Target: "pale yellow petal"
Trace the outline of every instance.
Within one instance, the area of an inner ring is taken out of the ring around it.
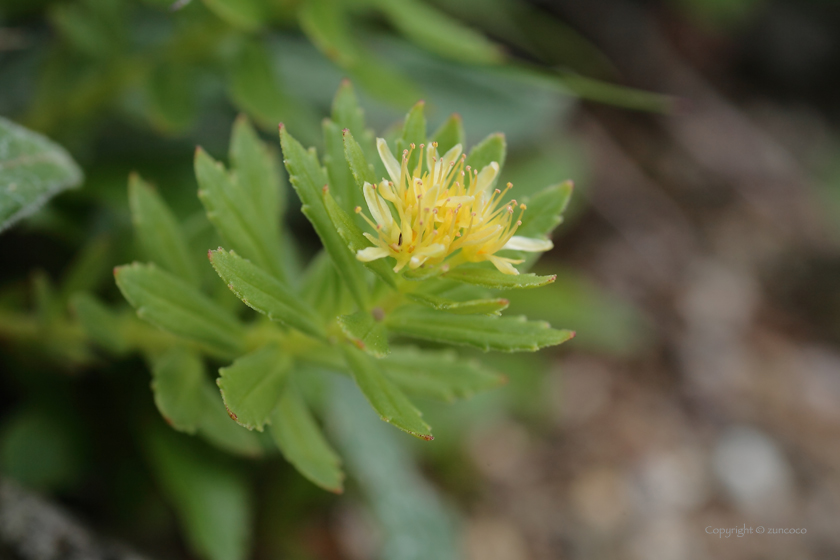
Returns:
[[[356,254],[357,259],[363,262],[368,262],[376,260],[382,258],[386,257],[390,254],[388,250],[380,247],[370,247],[363,249],[359,250]]]
[[[480,193],[482,192],[487,193],[492,187],[495,181],[499,171],[499,164],[496,162],[492,162],[481,170],[476,178],[476,193]]]
[[[551,250],[553,247],[551,240],[530,238],[519,236],[512,236],[508,242],[504,245],[503,249],[507,249],[530,252],[543,252]]]
[[[363,192],[367,205],[374,220],[378,225],[382,226],[385,231],[389,231],[393,224],[393,219],[389,207],[382,197],[378,195],[375,188],[369,183],[365,183],[363,187]]]
[[[493,265],[501,272],[505,274],[512,275],[519,275],[519,271],[513,267],[509,260],[491,255],[488,258]]]
[[[399,163],[392,153],[386,142],[383,138],[377,138],[377,149],[381,159],[391,179],[395,184],[399,184],[401,169],[401,167]]]

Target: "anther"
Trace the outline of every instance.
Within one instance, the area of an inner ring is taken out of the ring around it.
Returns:
[[[354,210],[356,214],[357,213],[360,213],[362,209],[361,208],[360,206],[356,206]]]

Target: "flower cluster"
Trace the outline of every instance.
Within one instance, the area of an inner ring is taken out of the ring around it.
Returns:
[[[488,260],[501,272],[513,275],[520,273],[513,265],[523,261],[497,255],[499,251],[506,249],[531,252],[542,252],[552,249],[552,241],[515,236],[526,206],[512,199],[505,202],[505,197],[512,186],[509,182],[503,191],[494,187],[499,170],[498,163],[492,162],[481,170],[473,169],[467,164],[460,143],[441,156],[437,151],[437,143],[414,145],[403,151],[401,163],[397,161],[384,139],[378,138],[376,147],[391,180],[384,179],[378,185],[364,184],[364,197],[372,218],[362,215],[374,229],[376,234],[363,234],[375,245],[358,251],[357,258],[365,262],[387,257],[397,260],[393,271],[398,272],[407,266],[412,269],[427,265],[455,266],[464,262],[478,262]],[[414,150],[420,150],[414,169],[408,169]]]

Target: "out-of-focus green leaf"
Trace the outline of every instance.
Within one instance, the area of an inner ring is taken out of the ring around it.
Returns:
[[[263,453],[263,448],[256,434],[242,427],[229,417],[218,389],[205,378],[202,387],[204,413],[198,431],[199,435],[216,447],[226,452],[251,458],[260,457]]]
[[[195,120],[198,111],[197,96],[197,89],[198,75],[197,68],[193,65],[173,60],[165,60],[153,69],[147,84],[147,93],[149,98],[151,114],[154,123],[164,131],[176,133],[188,130]]]
[[[287,188],[281,178],[279,157],[276,150],[262,142],[248,120],[244,115],[239,115],[234,125],[230,145],[230,159],[239,186],[254,203],[257,209],[263,213],[262,221],[266,229],[278,232],[281,217],[285,212],[287,204]]]
[[[568,206],[573,190],[573,184],[570,180],[556,185],[549,186],[526,200],[527,210],[523,215],[517,234],[525,237],[538,238],[549,236],[556,226],[562,223],[562,215]]]
[[[347,363],[355,381],[381,419],[416,437],[427,440],[433,439],[430,428],[422,419],[422,415],[395,384],[383,374],[377,360],[359,350],[346,344],[342,346]]]
[[[65,302],[75,293],[85,291],[93,291],[100,287],[104,280],[111,276],[113,262],[111,258],[112,252],[112,242],[106,237],[97,237],[87,243],[75,257],[63,274],[60,291],[60,298]]]
[[[148,257],[163,268],[176,275],[189,284],[195,286],[199,286],[199,277],[188,249],[186,241],[176,219],[166,204],[151,186],[142,180],[138,174],[134,173],[129,176],[128,194],[133,224],[137,235]]]
[[[506,377],[488,369],[476,360],[460,359],[455,351],[420,350],[413,348],[394,348],[391,354],[381,360],[381,367],[403,390],[414,395],[449,402],[461,399],[469,398],[477,393],[498,387],[508,382]]]
[[[42,135],[32,132],[0,116],[0,233],[18,220],[35,212],[48,200],[62,191],[80,184],[83,178],[82,171],[65,150]]]
[[[267,315],[270,320],[277,321],[316,337],[323,338],[325,334],[321,320],[312,309],[303,302],[288,286],[247,260],[240,257],[234,253],[220,249],[209,252],[210,260],[215,270],[228,286],[245,304],[259,312]]]
[[[333,100],[331,111],[332,119],[340,129],[349,129],[354,136],[357,137],[362,144],[370,143],[373,149],[373,134],[368,131],[365,127],[364,113],[359,104],[352,83],[348,80],[343,80]]]
[[[200,358],[194,352],[181,347],[174,347],[155,361],[152,370],[152,387],[155,403],[159,411],[168,424],[177,430],[191,434],[195,434],[202,422],[205,411],[205,401],[202,387],[206,383],[204,366]]]
[[[150,264],[135,263],[115,268],[115,276],[117,284],[126,299],[137,311],[139,317],[166,331],[202,343],[208,351],[227,355],[240,353],[244,343],[244,330],[237,319],[197,290],[178,278]]]
[[[189,440],[183,440],[170,431],[156,430],[147,435],[147,450],[150,464],[168,500],[173,507],[185,532],[188,544],[195,554],[206,560],[243,560],[248,556],[251,534],[251,504],[252,500],[246,478],[233,469],[195,449]]]
[[[299,22],[302,29],[316,47],[328,58],[352,74],[365,90],[393,104],[404,105],[418,98],[418,90],[413,82],[384,64],[361,46],[353,35],[353,25],[346,11],[346,3],[335,0],[308,0],[302,3],[298,16]],[[338,119],[334,119],[342,126]]]
[[[368,239],[364,237],[360,229],[338,205],[332,197],[329,191],[324,191],[324,202],[327,213],[334,226],[353,254],[372,245]],[[397,287],[399,283],[398,277],[383,259],[362,263],[369,269],[379,276],[385,283],[393,288]]]
[[[495,269],[460,266],[452,269],[443,276],[447,279],[492,289],[510,289],[533,288],[544,286],[554,281],[555,275],[541,276],[529,273],[516,275],[505,274]]]
[[[375,319],[371,312],[362,310],[355,313],[338,317],[338,323],[344,333],[357,347],[378,358],[385,356],[390,352],[387,337],[387,332],[382,322]]]
[[[496,350],[508,352],[525,351],[535,351],[541,348],[560,344],[574,337],[574,332],[566,330],[554,330],[545,322],[528,321],[523,317],[499,317],[472,315],[456,315],[417,306],[405,306],[396,310],[387,316],[386,326],[395,333],[411,337],[435,342],[471,346],[485,351]]]
[[[501,49],[480,33],[465,26],[457,20],[423,2],[412,0],[379,0],[378,4],[395,27],[405,36],[419,45],[442,56],[462,62],[473,64],[493,64],[501,62],[503,58]]]
[[[402,154],[404,150],[410,149],[412,143],[416,149],[412,152],[408,162],[408,169],[414,169],[419,161],[420,155],[419,145],[426,142],[426,121],[424,111],[425,105],[425,101],[418,101],[412,108],[407,115],[404,122],[401,136],[397,141],[396,145],[397,149],[396,156],[398,161],[402,161]]]
[[[86,335],[93,341],[105,349],[118,354],[122,353],[127,349],[128,344],[122,332],[118,317],[114,315],[112,311],[89,293],[77,293],[70,299],[70,304]]]
[[[465,145],[465,133],[463,125],[463,121],[460,115],[456,113],[451,115],[432,136],[431,140],[438,143],[438,152],[445,153],[457,144]]]
[[[238,359],[230,366],[219,370],[220,376],[217,381],[228,413],[239,424],[247,428],[262,431],[265,424],[270,421],[270,414],[276,405],[285,386],[292,363],[291,359],[277,344],[271,343],[262,348]]]
[[[500,133],[493,133],[472,148],[466,160],[466,165],[470,166],[475,170],[480,171],[486,166],[495,161],[499,164],[500,168],[504,166],[506,155],[506,143],[505,136]]]
[[[0,472],[3,476],[11,478],[28,487],[43,491],[63,489],[75,482],[80,472],[82,458],[78,444],[78,438],[65,418],[57,414],[55,410],[31,408],[4,415],[3,423],[0,427]]]
[[[226,243],[244,257],[256,263],[280,279],[285,280],[287,276],[282,266],[278,231],[263,219],[267,212],[258,206],[264,199],[254,199],[255,191],[240,184],[241,177],[227,173],[222,164],[215,161],[200,148],[196,151],[195,164],[195,171],[200,189],[198,194],[207,212],[207,216]]]
[[[318,486],[335,493],[342,493],[344,474],[341,469],[341,460],[327,441],[301,396],[293,384],[288,384],[282,395],[279,403],[271,415],[271,434],[286,459],[305,477]]]
[[[503,298],[481,299],[461,301],[450,300],[436,295],[421,293],[410,293],[406,296],[413,301],[417,302],[437,310],[444,311],[455,314],[467,315],[471,314],[500,315],[501,311],[507,308],[509,304],[508,300]]]
[[[309,139],[313,134],[316,121],[307,106],[301,104],[282,89],[276,77],[268,52],[263,44],[254,39],[245,43],[232,63],[229,83],[231,97],[236,105],[251,116],[262,126],[267,129],[274,129],[281,121],[299,130]]]
[[[204,0],[205,5],[220,18],[233,26],[246,31],[254,31],[263,25],[267,17],[267,4],[259,0]]]
[[[330,426],[346,458],[347,469],[372,507],[383,534],[382,546],[373,557],[391,560],[455,560],[460,557],[457,532],[457,520],[433,487],[422,476],[406,445],[406,441],[378,420],[349,380],[336,378],[327,407],[330,414]]]
[[[378,183],[374,171],[374,167],[368,163],[363,150],[354,137],[352,133],[349,129],[344,129],[343,133],[345,156],[356,182],[357,188],[361,191],[365,182],[375,185]]]
[[[364,276],[364,268],[350,251],[333,225],[323,203],[323,187],[327,185],[327,178],[314,150],[308,151],[282,126],[280,132],[281,144],[290,180],[303,204],[303,212],[311,222],[337,269],[360,308],[366,308],[368,292]]]
[[[305,301],[319,312],[320,316],[327,320],[332,320],[337,316],[350,310],[353,305],[352,298],[331,260],[326,252],[322,250],[313,260],[309,266],[302,282],[303,290],[302,295]]]
[[[652,336],[651,326],[644,316],[630,303],[597,287],[592,280],[572,271],[564,271],[557,275],[556,282],[537,291],[522,290],[511,295],[510,313],[525,313],[530,317],[573,326],[579,335],[575,341],[575,346],[595,352],[623,356],[633,356],[647,348]]]

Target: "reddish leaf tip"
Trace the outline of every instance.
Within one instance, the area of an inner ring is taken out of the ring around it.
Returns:
[[[237,415],[226,406],[228,405],[225,405],[226,410],[229,416],[235,421],[238,419]]]

